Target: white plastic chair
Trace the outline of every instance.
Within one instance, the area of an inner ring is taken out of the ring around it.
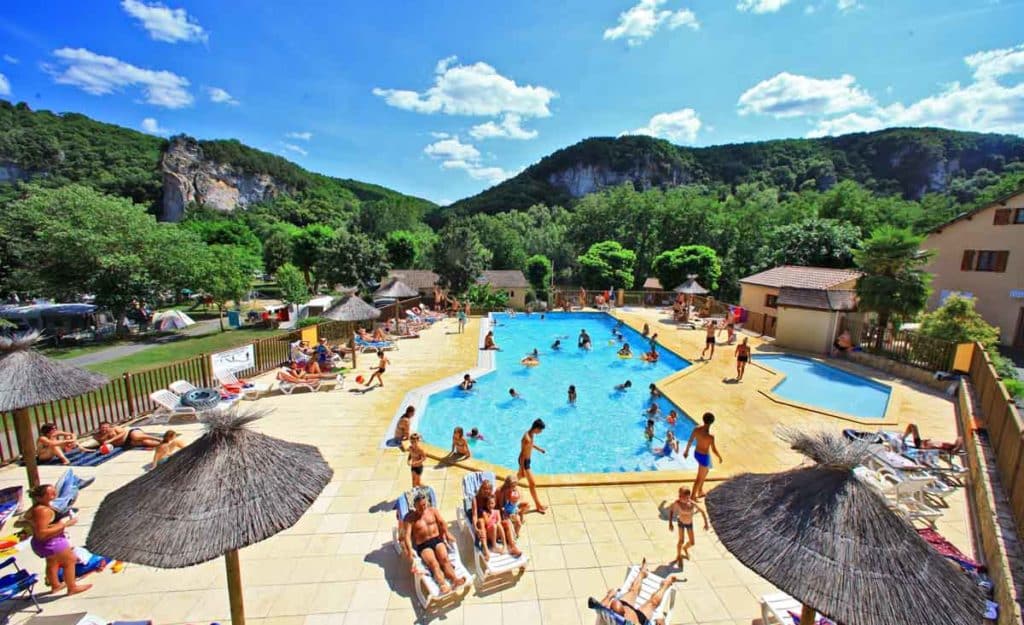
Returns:
[[[175,395],[181,396],[190,391],[198,389],[197,387],[187,380],[182,379],[173,382],[168,385],[168,387]]]
[[[166,389],[161,389],[150,394],[149,399],[159,406],[155,412],[159,414],[184,415],[195,415],[196,411],[194,407],[182,405],[180,396]]]
[[[472,509],[472,501],[484,480],[488,480],[495,485],[495,475],[491,472],[478,472],[466,475],[463,480],[464,498],[464,503],[457,511],[458,525],[473,546],[473,567],[479,584],[484,584],[491,578],[507,574],[519,569],[520,574],[524,573],[529,559],[524,550],[517,558],[506,551],[505,553],[491,553],[489,558],[485,558],[476,536],[476,529],[470,517]]]

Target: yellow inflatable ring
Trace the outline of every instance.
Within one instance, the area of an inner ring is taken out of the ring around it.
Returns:
[[[522,359],[521,364],[528,367],[534,367],[539,365],[540,364],[538,360]]]
[[[632,359],[632,354],[618,354],[619,358],[622,359]]]

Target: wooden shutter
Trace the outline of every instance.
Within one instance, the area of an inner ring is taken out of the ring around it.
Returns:
[[[1011,213],[1011,209],[1007,208],[1000,209],[996,209],[994,213],[994,218],[993,225],[1008,225],[1010,222]]]
[[[962,260],[961,267],[961,271],[969,271],[973,270],[974,266],[975,250],[964,250]]]
[[[1009,251],[997,251],[995,255],[996,256],[993,271],[998,272],[1005,272],[1007,267]]]

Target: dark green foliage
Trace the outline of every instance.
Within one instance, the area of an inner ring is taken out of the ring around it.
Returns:
[[[713,292],[718,290],[718,280],[721,275],[721,264],[716,252],[709,247],[701,245],[685,245],[672,250],[666,251],[654,258],[652,270],[664,289],[671,290],[684,283],[691,275],[696,277],[697,281],[703,286]]]
[[[551,282],[553,271],[551,261],[545,256],[540,254],[536,254],[527,259],[524,272],[527,279],[530,283],[534,290],[539,296],[547,291]]]
[[[337,231],[319,254],[315,266],[315,272],[319,280],[324,280],[331,286],[356,287],[363,292],[368,291],[371,285],[376,285],[387,273],[390,268],[387,259],[387,252],[383,244],[361,233],[355,232]]]
[[[287,304],[297,305],[306,302],[309,297],[309,291],[302,273],[297,267],[290,263],[286,262],[279,267],[275,274],[275,278],[280,298]]]
[[[439,238],[433,250],[433,270],[438,274],[442,285],[456,295],[464,293],[488,265],[491,259],[491,254],[481,242],[476,232],[465,224],[454,222],[444,228],[439,234]]]
[[[300,320],[296,323],[295,327],[301,329],[310,326],[316,325],[327,322],[332,320],[327,318],[318,316],[310,316],[312,317],[307,317]]]
[[[810,218],[793,223],[786,223],[772,228],[761,252],[761,267],[768,268],[783,265],[792,265],[843,268],[852,266],[852,253],[861,238],[861,232],[858,227],[845,222],[829,219]]]
[[[508,304],[508,295],[506,291],[493,288],[487,285],[481,284],[472,284],[468,289],[465,296],[473,305],[476,310],[481,311],[497,310],[504,309]]]
[[[919,250],[924,237],[916,236],[909,230],[885,226],[873,232],[870,238],[862,242],[860,249],[854,251],[854,259],[858,268],[865,273],[857,282],[856,288],[860,308],[878,313],[878,326],[886,328],[891,317],[909,318],[923,309],[930,291],[929,284],[932,276],[922,270],[932,256]]]
[[[577,260],[580,268],[579,273],[582,284],[587,288],[593,289],[618,288],[628,289],[632,287],[634,282],[633,271],[636,260],[636,255],[633,251],[626,249],[616,241],[603,241],[591,245],[585,254],[581,255]]]

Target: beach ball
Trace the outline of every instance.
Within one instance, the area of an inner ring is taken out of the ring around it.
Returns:
[[[109,444],[104,443],[104,444],[100,446],[99,451],[102,454],[108,454],[111,452],[111,448]]]
[[[360,384],[364,383],[364,378],[362,375],[358,375],[355,380],[357,382],[356,383]]]

